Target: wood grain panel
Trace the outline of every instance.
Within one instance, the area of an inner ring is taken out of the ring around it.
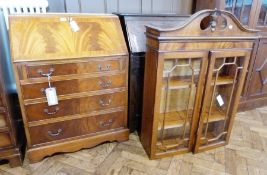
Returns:
[[[31,135],[32,142],[34,145],[51,141],[59,140],[76,136],[80,136],[83,135],[112,129],[122,127],[124,127],[124,111],[120,112],[118,112],[102,115],[73,120],[55,123],[46,125],[38,126],[33,127],[29,128]]]
[[[123,35],[120,28],[120,23],[117,17],[112,15],[80,15],[80,16],[72,14],[47,14],[45,19],[35,16],[28,15],[10,16],[10,34],[12,58],[15,61],[51,60],[58,59],[64,59],[76,57],[87,57],[119,55],[127,55],[127,50]],[[70,18],[76,22],[79,27],[79,31],[75,32],[71,29],[69,22],[64,20],[69,20]]]
[[[11,146],[12,143],[10,137],[8,133],[0,133],[0,141],[1,139],[0,143],[0,147],[6,147]]]
[[[6,127],[7,125],[6,119],[5,115],[0,113],[0,129]]]
[[[162,43],[160,47],[161,50],[169,51],[170,50],[181,50],[185,49],[196,50],[203,49],[201,50],[216,49],[220,49],[224,48],[226,49],[241,48],[245,48],[252,49],[253,47],[253,43],[249,42],[230,42],[224,41],[226,42],[215,41],[211,43],[203,41],[204,42],[199,42],[189,43],[185,42],[167,43]]]

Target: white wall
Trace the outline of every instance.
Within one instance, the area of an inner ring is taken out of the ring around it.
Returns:
[[[191,14],[192,2],[194,0],[49,0],[49,12],[65,12],[65,8],[67,12],[72,12],[95,13],[111,13],[115,12],[124,13],[170,13],[187,14]]]

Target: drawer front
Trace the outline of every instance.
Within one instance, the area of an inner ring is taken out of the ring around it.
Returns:
[[[4,128],[8,126],[7,125],[5,114],[1,113],[0,114],[0,128]]]
[[[100,90],[110,89],[114,88],[125,87],[126,85],[126,79],[125,74],[118,74],[118,75],[96,77],[94,77],[82,79],[75,79],[69,80],[55,81],[51,82],[51,87],[56,87],[57,95],[63,95],[76,93],[93,91]],[[49,87],[47,82],[42,82],[44,83],[38,83],[32,84],[22,85],[22,91],[24,99],[29,99],[40,98],[45,97],[44,89]]]
[[[60,122],[44,125],[31,127],[29,128],[32,144],[34,145],[47,142],[63,139],[94,133],[98,132],[117,128],[124,127],[124,123],[125,111],[119,111],[121,112],[117,112],[101,115],[95,116],[72,120]]]
[[[80,74],[97,73],[102,72],[117,71],[121,71],[125,69],[125,58],[111,59],[106,59],[100,58],[102,59],[94,59],[82,62],[70,63],[51,64],[35,65],[34,64],[26,65],[25,66],[27,77],[24,78],[38,78],[43,77],[42,73],[43,74],[51,73],[51,76],[58,76],[67,75]]]
[[[25,110],[27,115],[28,121],[36,121],[46,119],[54,118],[62,116],[78,114],[90,113],[94,111],[104,110],[105,109],[118,107],[122,107],[126,106],[126,93],[125,91],[123,92],[119,92],[93,96],[78,98],[74,98],[70,99],[60,100],[58,105],[52,106],[47,107],[47,102],[35,104],[27,105],[25,106]]]
[[[10,135],[7,133],[0,133],[0,148],[5,147],[11,146],[12,142],[11,143]]]

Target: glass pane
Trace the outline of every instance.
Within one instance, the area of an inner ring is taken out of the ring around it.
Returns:
[[[243,0],[236,0],[234,11],[234,15],[239,19],[240,19],[241,13],[243,2]]]
[[[258,20],[258,26],[262,26],[266,25],[266,22],[267,18],[266,20],[267,16],[266,14],[267,10],[267,0],[262,0],[262,3],[260,12]]]
[[[162,79],[163,84],[161,93],[160,112],[158,127],[158,142],[157,146],[159,151],[164,151],[172,149],[179,149],[188,148],[189,144],[189,140],[190,132],[191,122],[193,115],[193,111],[197,86],[201,64],[201,58],[188,58],[186,59],[169,59],[164,61],[163,81]]]
[[[254,0],[226,0],[225,3],[225,10],[232,12],[233,12],[236,17],[240,20],[242,24],[247,25],[248,25],[250,13],[253,1]]]
[[[208,102],[204,110],[203,122],[204,122],[203,126],[202,135],[200,143],[203,145],[216,143],[217,142],[224,141],[227,134],[227,129],[230,116],[232,113],[236,91],[238,87],[238,82],[239,78],[238,78],[243,69],[243,65],[244,57],[229,57],[225,58],[216,58],[213,73],[212,81],[209,88],[209,96],[206,97]]]
[[[253,1],[254,0],[244,0],[244,2],[242,8],[242,13],[241,18],[240,20],[242,24],[247,25],[248,25],[250,13]]]
[[[233,0],[226,0],[225,3],[225,10],[230,11],[231,13],[233,5]]]

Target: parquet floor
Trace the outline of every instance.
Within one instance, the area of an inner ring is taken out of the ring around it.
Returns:
[[[242,175],[267,175],[267,107],[257,109],[237,114],[230,142],[227,146],[206,152],[197,154],[186,154],[159,160],[149,160],[146,155],[142,147],[136,134],[131,134],[129,141],[122,143],[106,143],[91,149],[85,149],[75,153],[63,154],[56,155],[45,159],[39,163],[29,165],[26,157],[23,167],[10,169],[7,164],[0,166],[0,174],[7,175],[57,175],[83,175],[100,174],[139,175],[151,174],[152,175],[210,175],[218,175],[220,174],[233,175],[237,174]]]

